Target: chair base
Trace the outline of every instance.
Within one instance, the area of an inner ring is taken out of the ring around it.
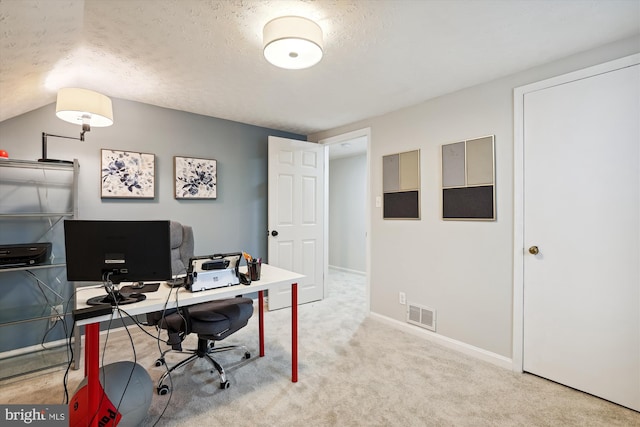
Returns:
[[[236,345],[220,347],[214,347],[214,342],[203,338],[198,338],[198,349],[189,351],[184,351],[184,353],[193,353],[189,357],[179,362],[173,366],[167,369],[159,379],[156,392],[160,395],[166,395],[170,390],[168,385],[163,383],[170,376],[173,371],[182,367],[201,358],[209,361],[218,373],[220,380],[220,389],[228,389],[230,384],[226,378],[224,368],[210,355],[221,352],[241,349],[244,350],[243,361],[251,357],[250,353],[245,346],[240,345]],[[164,355],[172,349],[170,349],[162,353],[161,357],[157,359],[155,365],[158,366],[166,365]]]

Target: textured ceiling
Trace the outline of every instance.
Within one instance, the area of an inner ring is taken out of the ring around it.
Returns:
[[[485,1],[321,0],[315,1],[199,0],[0,0],[0,122],[55,101],[57,89],[70,86],[94,89],[110,96],[297,133],[308,134],[379,115],[429,99],[640,33],[640,0],[510,0]],[[314,68],[294,71],[277,69],[262,57],[262,28],[267,21],[282,15],[298,15],[314,19],[324,30],[325,57]]]

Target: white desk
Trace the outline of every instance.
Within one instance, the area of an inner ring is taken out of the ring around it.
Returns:
[[[290,283],[292,291],[292,382],[298,382],[297,303],[297,282],[305,276],[265,264],[262,264],[260,281],[254,281],[249,285],[238,285],[191,293],[183,288],[171,288],[165,284],[161,284],[156,292],[145,293],[146,299],[137,303],[122,305],[120,308],[133,316],[182,306],[186,306],[234,296],[258,292],[260,357],[264,357],[264,290]],[[78,391],[83,396],[74,396],[69,405],[70,425],[86,425],[86,420],[92,420],[91,426],[98,426],[101,416],[97,413],[109,410],[102,405],[99,378],[99,322],[111,320],[112,314],[76,321],[77,326],[85,325],[85,374],[87,378],[87,387]],[[104,287],[78,288],[76,299],[76,308],[87,308],[86,301],[92,297],[106,295]],[[77,408],[78,404],[87,406],[84,411]]]

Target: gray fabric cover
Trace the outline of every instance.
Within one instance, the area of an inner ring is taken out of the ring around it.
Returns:
[[[173,276],[186,274],[190,258],[194,257],[194,241],[193,230],[191,226],[183,225],[176,221],[170,221],[170,237],[172,272]]]

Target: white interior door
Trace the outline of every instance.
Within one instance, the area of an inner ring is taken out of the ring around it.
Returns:
[[[553,85],[524,95],[524,286],[523,363],[524,370],[640,411],[640,113],[640,67],[635,65]]]
[[[268,151],[268,263],[306,276],[298,285],[298,300],[300,304],[322,299],[324,295],[323,265],[324,261],[324,175],[325,147],[319,144],[270,136]],[[268,306],[269,310],[291,306],[291,287],[287,285],[277,289],[269,289]]]

